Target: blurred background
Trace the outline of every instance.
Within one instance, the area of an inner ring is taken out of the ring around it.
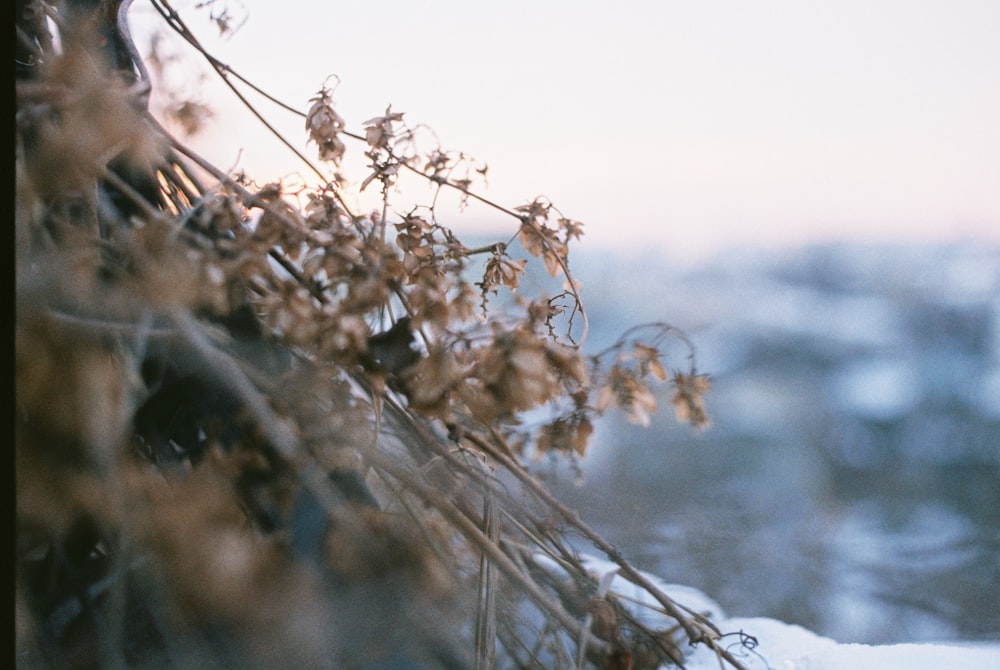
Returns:
[[[391,106],[412,126],[427,124],[445,148],[459,150],[489,166],[487,196],[511,208],[544,194],[567,216],[586,223],[572,262],[590,311],[590,351],[599,351],[630,325],[662,319],[687,332],[697,348],[699,370],[711,375],[713,428],[700,434],[674,422],[666,394],[652,426],[644,430],[611,417],[600,424],[579,485],[568,468],[539,464],[556,489],[645,570],[707,591],[735,615],[772,615],[847,642],[1000,638],[1000,123],[1000,4],[992,0],[695,2],[514,0],[502,3],[434,2],[190,2],[175,3],[211,53],[275,96],[301,109],[326,81],[350,131]],[[259,183],[280,179],[290,189],[318,182],[167,33],[160,52],[186,54],[174,67],[174,88],[215,110],[192,143],[217,165],[245,171]],[[511,236],[517,222],[444,196],[437,204],[438,220],[460,234]],[[304,147],[303,120],[248,94],[280,132]],[[433,197],[424,185],[403,180],[394,200],[402,212]],[[349,145],[345,174],[357,185],[366,175],[362,146]],[[136,2],[137,31],[152,35],[159,24],[149,8]],[[220,36],[207,16],[234,29]],[[685,352],[679,348],[668,361],[682,368]],[[347,194],[368,207],[371,194]]]
[[[779,252],[744,252],[722,256],[698,269],[679,271],[656,262],[655,254],[630,258],[612,254],[581,255],[575,260],[588,292],[592,333],[587,347],[597,351],[617,337],[621,326],[663,317],[685,330],[697,348],[697,367],[712,377],[713,389],[707,398],[714,425],[700,434],[674,420],[667,387],[659,395],[661,410],[647,429],[610,415],[599,423],[591,451],[581,462],[584,480],[578,484],[569,468],[541,465],[551,485],[626,554],[646,569],[670,581],[699,587],[719,600],[731,615],[765,615],[800,624],[846,643],[1000,639],[1000,248],[981,245],[891,246],[823,245]],[[667,360],[683,371],[687,351],[679,344]]]

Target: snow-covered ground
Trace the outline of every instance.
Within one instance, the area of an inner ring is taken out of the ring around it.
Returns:
[[[735,618],[720,621],[721,630],[740,632],[753,636],[755,642],[752,648],[741,645],[739,635],[732,636],[733,643],[728,649],[750,670],[995,670],[1000,668],[1000,642],[992,644],[908,644],[884,645],[842,644],[814,633],[804,628],[768,618]],[[705,647],[698,647],[685,658],[686,670],[720,670],[719,660],[713,651]]]
[[[875,645],[843,644],[795,625],[764,617],[727,618],[721,607],[711,598],[691,587],[666,583],[654,575],[643,574],[676,602],[705,616],[715,624],[723,634],[718,643],[751,670],[1000,670],[1000,640],[993,643],[961,644],[956,643]],[[658,602],[648,593],[618,575],[618,566],[608,561],[593,557],[585,557],[584,563],[589,573],[645,624],[653,628],[669,626],[672,622],[659,612]],[[711,648],[700,644],[685,654],[685,670],[720,670],[726,667]],[[546,562],[550,569],[559,570],[555,562]]]

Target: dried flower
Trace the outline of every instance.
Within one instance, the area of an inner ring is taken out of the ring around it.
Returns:
[[[483,292],[496,292],[499,286],[505,286],[513,291],[519,287],[521,276],[524,274],[527,260],[513,260],[500,253],[495,252],[486,265],[482,281],[479,285]]]
[[[593,425],[587,413],[582,411],[576,411],[568,417],[561,417],[539,429],[536,445],[539,457],[551,451],[563,453],[573,453],[581,457],[585,455],[589,440],[593,432]]]
[[[650,414],[656,410],[657,405],[655,397],[646,385],[638,378],[634,372],[616,363],[611,370],[606,384],[599,389],[596,405],[597,412],[603,412],[612,406],[617,406],[628,412],[629,421],[647,427],[650,423]]]
[[[710,379],[705,375],[700,375],[693,372],[689,374],[675,372],[673,382],[676,388],[671,400],[674,406],[676,415],[679,421],[689,422],[693,427],[700,429],[706,428],[711,424],[705,406],[703,395],[709,391],[711,387]]]
[[[560,218],[558,223],[560,228],[563,230],[566,241],[573,239],[579,239],[583,234],[583,225],[581,222],[575,221],[565,218]]]
[[[541,257],[546,269],[550,276],[556,277],[563,271],[568,254],[568,248],[565,242],[559,238],[556,230],[530,220],[522,223],[519,231],[518,238],[525,250],[534,256]]]
[[[402,121],[404,113],[392,112],[390,104],[386,109],[385,116],[375,117],[364,122],[366,141],[373,150],[378,150],[389,151],[391,148],[390,144],[394,136],[393,122],[398,122]]]
[[[312,104],[306,116],[305,126],[309,134],[309,139],[318,145],[320,159],[339,165],[346,150],[345,146],[339,135],[344,129],[345,123],[342,117],[333,109],[330,96],[330,92],[325,86],[310,100]]]
[[[633,344],[633,348],[630,353],[622,357],[623,360],[634,360],[638,362],[640,376],[645,376],[651,374],[657,379],[661,381],[666,381],[667,377],[666,370],[660,360],[660,352],[656,348],[640,342]]]

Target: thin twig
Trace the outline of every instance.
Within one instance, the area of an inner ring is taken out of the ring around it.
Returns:
[[[475,523],[458,510],[454,504],[439,494],[435,488],[423,482],[422,478],[402,470],[392,459],[377,453],[371,456],[373,464],[405,483],[407,490],[411,491],[426,504],[433,506],[467,538],[475,546],[488,555],[492,563],[521,588],[537,604],[547,611],[564,628],[573,636],[579,637],[581,633],[580,624],[532,580],[527,577]],[[595,639],[589,643],[600,653],[610,652],[610,647],[605,643]]]
[[[591,528],[580,518],[578,513],[566,507],[559,501],[518,463],[510,459],[489,441],[474,433],[466,433],[464,437],[497,460],[511,472],[530,490],[567,521],[571,525],[578,530],[613,562],[620,566],[622,576],[649,592],[661,604],[668,615],[678,621],[683,627],[691,644],[704,643],[714,648],[737,670],[747,670],[744,666],[726,650],[719,648],[714,640],[720,633],[716,627],[706,620],[693,621],[682,608],[630,564],[617,549]],[[503,438],[494,431],[494,438],[499,442],[504,442]]]

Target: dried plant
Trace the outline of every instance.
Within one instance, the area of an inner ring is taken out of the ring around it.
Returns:
[[[649,668],[680,661],[684,641],[711,645],[730,666],[740,667],[710,620],[677,604],[545,489],[523,464],[530,454],[584,455],[595,416],[617,406],[641,424],[656,407],[649,383],[673,380],[678,417],[700,426],[707,422],[701,397],[708,382],[693,369],[668,375],[657,346],[675,331],[660,324],[644,342],[632,330],[602,355],[583,355],[586,319],[568,251],[583,229],[544,199],[506,209],[472,189],[487,168],[439,148],[420,154],[402,113],[388,109],[352,134],[324,84],[301,117],[320,160],[337,166],[353,141],[371,162],[362,186],[381,184],[383,211],[361,215],[347,207],[340,183],[282,137],[320,180],[315,191],[286,195],[281,184],[258,186],[217,169],[167,132],[147,110],[151,81],[127,28],[128,1],[17,2],[16,251],[17,646],[22,667],[558,667]],[[517,227],[512,239],[470,249],[437,220],[434,204],[391,215],[395,180],[405,171],[511,216]],[[619,575],[651,593],[670,625],[652,629],[630,614],[570,546],[574,536],[617,564]],[[563,293],[500,303],[496,295],[516,292],[531,259],[513,257],[514,243],[564,283]],[[168,1],[152,0],[165,22],[203,56],[250,107],[238,84],[263,92],[206,52]],[[521,419],[548,408],[551,420],[529,430]],[[230,29],[233,17],[213,1],[211,19]]]

